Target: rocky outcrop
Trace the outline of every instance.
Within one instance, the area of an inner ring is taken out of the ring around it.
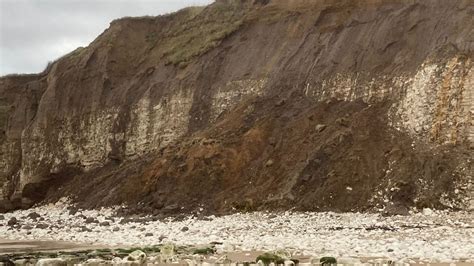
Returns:
[[[41,74],[26,76],[7,76],[0,79],[0,167],[1,197],[8,199],[24,196],[36,200],[68,195],[91,205],[144,202],[155,208],[178,203],[193,207],[203,203],[216,209],[297,206],[307,209],[334,209],[345,210],[385,206],[391,200],[406,205],[435,205],[439,207],[467,207],[472,196],[474,125],[473,18],[474,6],[471,1],[303,1],[274,1],[219,1],[205,8],[189,8],[167,16],[118,19],[88,47],[81,48],[61,58]],[[188,201],[173,195],[178,191],[192,195]],[[326,129],[313,131],[317,124],[324,124]],[[346,187],[354,188],[352,196],[348,196]]]

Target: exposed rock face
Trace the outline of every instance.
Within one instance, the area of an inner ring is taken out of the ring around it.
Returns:
[[[472,189],[474,133],[474,29],[474,4],[470,1],[338,1],[219,1],[205,8],[189,8],[170,15],[153,18],[125,18],[116,21],[88,47],[78,49],[60,59],[41,74],[0,78],[0,163],[1,197],[7,199],[23,196],[37,200],[69,195],[89,206],[143,202],[152,207],[175,204],[194,206],[204,203],[215,210],[237,208],[252,209],[262,207],[295,206],[304,209],[329,209],[348,210],[384,206],[388,200],[402,204],[442,207],[468,207]],[[317,130],[317,124],[327,125],[324,131]]]

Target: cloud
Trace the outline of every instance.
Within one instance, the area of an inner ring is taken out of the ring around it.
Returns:
[[[56,59],[80,46],[86,46],[108,27],[110,22],[114,19],[126,16],[140,16],[149,15],[153,16],[173,12],[187,6],[198,5],[206,5],[214,0],[0,0],[0,75],[15,73],[33,73],[42,71],[48,62]]]

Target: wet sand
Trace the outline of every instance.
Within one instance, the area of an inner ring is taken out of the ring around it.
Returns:
[[[60,251],[71,251],[89,249],[94,249],[101,248],[98,246],[93,246],[85,244],[76,243],[64,241],[49,241],[47,240],[43,241],[39,240],[27,241],[20,240],[18,241],[14,240],[10,240],[0,239],[0,254],[11,254],[22,253],[37,252]]]

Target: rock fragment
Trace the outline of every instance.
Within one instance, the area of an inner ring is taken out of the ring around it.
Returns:
[[[40,223],[36,225],[36,228],[41,229],[46,229],[50,226],[49,225],[42,223]]]
[[[25,225],[21,227],[23,228],[22,229],[26,230],[30,230],[34,228],[30,225]]]
[[[266,162],[265,166],[267,167],[271,167],[274,163],[275,162],[271,159],[270,159]]]
[[[42,216],[40,215],[39,214],[35,212],[30,212],[32,213],[29,213],[27,217],[33,220],[36,220]]]
[[[423,210],[423,214],[428,216],[433,215],[433,211],[429,208],[424,208]]]
[[[85,226],[81,226],[80,229],[81,232],[92,232],[92,230]]]
[[[69,215],[74,215],[78,212],[78,208],[74,206],[71,206],[67,209],[69,209]]]
[[[317,126],[316,124],[315,130],[319,133],[325,130],[327,126],[323,124],[318,124]]]
[[[86,224],[96,223],[100,223],[99,222],[96,218],[90,217],[88,217],[85,221]]]
[[[12,217],[7,223],[8,226],[13,226],[19,223],[18,222],[18,221],[16,217]]]
[[[102,222],[98,225],[103,226],[110,226],[110,222],[106,221]]]

